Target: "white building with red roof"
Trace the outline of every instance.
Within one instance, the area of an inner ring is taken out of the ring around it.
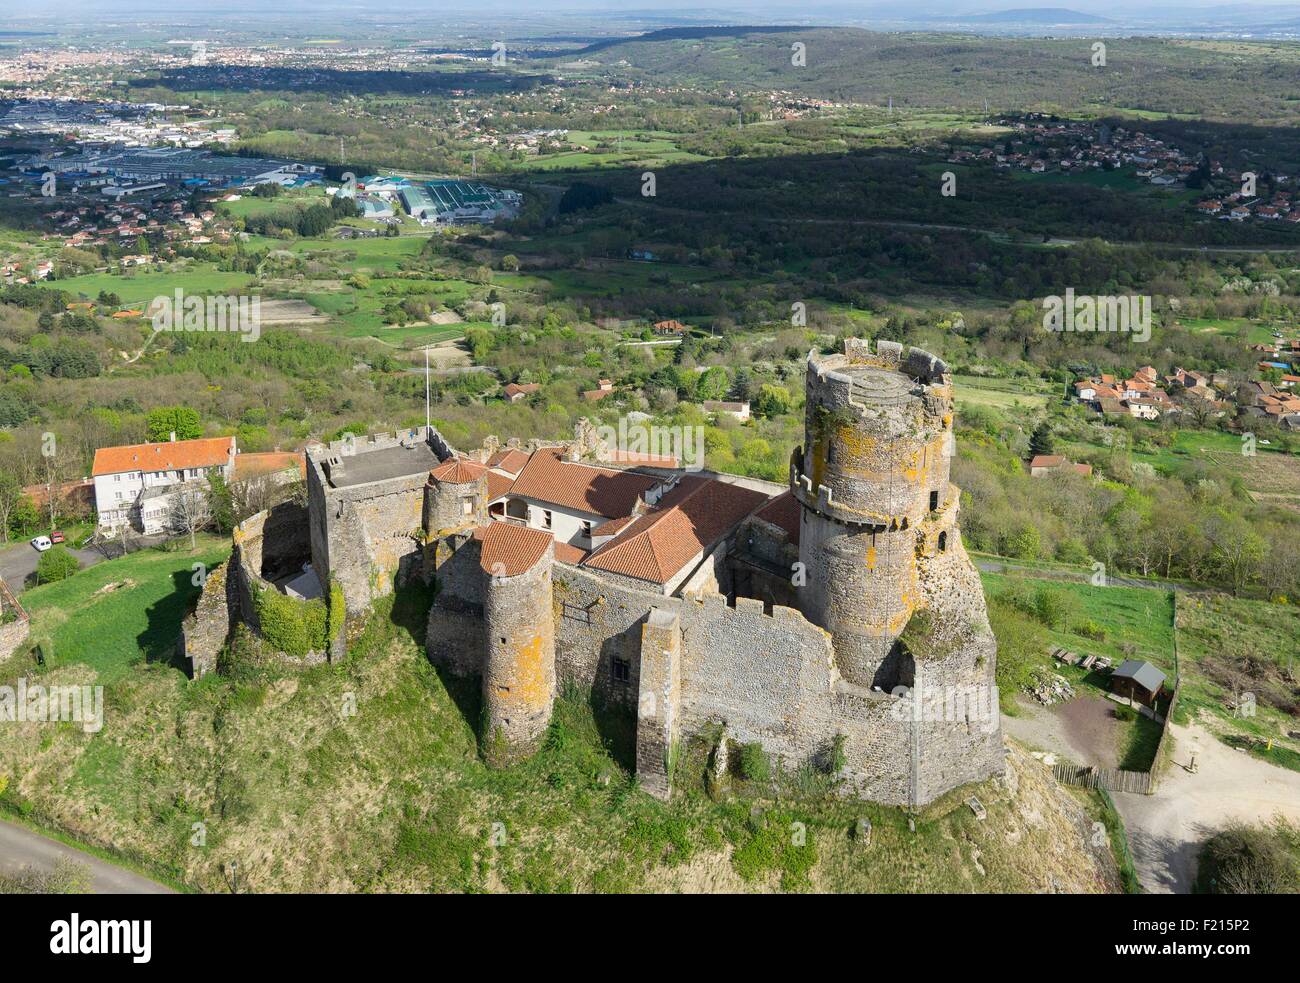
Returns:
[[[92,471],[98,524],[102,530],[116,530],[127,524],[150,535],[166,528],[168,514],[172,506],[171,492],[181,485],[196,482],[206,483],[211,474],[220,473],[229,481],[233,476],[237,450],[235,437],[227,436],[97,448]]]

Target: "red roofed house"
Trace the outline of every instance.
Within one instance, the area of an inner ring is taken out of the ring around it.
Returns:
[[[613,393],[613,385],[612,380],[600,378],[597,389],[582,392],[585,400],[594,402],[605,398]]]
[[[534,383],[523,384],[511,383],[504,387],[504,396],[509,402],[514,403],[519,401],[536,392],[541,388],[540,384]]]
[[[1088,477],[1092,475],[1092,465],[1071,463],[1064,457],[1060,455],[1037,455],[1030,461],[1030,472],[1032,477],[1039,477],[1062,470],[1069,471]]]
[[[656,334],[667,335],[684,335],[689,332],[690,327],[676,320],[664,320],[654,324],[653,329]]]
[[[92,472],[100,529],[115,530],[128,524],[147,534],[164,531],[172,505],[171,494],[181,484],[205,480],[216,470],[232,480],[237,450],[234,436],[99,448],[96,452]]]

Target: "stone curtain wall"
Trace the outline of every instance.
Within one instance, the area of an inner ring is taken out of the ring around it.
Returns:
[[[640,693],[658,688],[659,668],[651,680],[642,680],[644,627],[652,609],[680,619],[680,706],[676,708],[675,738],[680,741],[716,722],[725,722],[732,739],[742,743],[758,741],[790,770],[826,755],[836,734],[845,736],[845,783],[856,795],[891,804],[907,804],[915,797],[922,805],[948,789],[927,788],[913,762],[913,748],[923,732],[901,710],[898,698],[846,683],[839,677],[829,634],[806,620],[797,610],[776,606],[768,616],[761,601],[740,597],[732,609],[721,594],[686,599],[624,589],[577,567],[555,564],[556,659],[559,676],[631,705]],[[966,769],[984,779],[1001,768],[986,756]],[[624,659],[631,665],[628,684],[614,680],[613,660]],[[949,729],[942,722],[929,735],[933,754]],[[648,748],[668,742],[669,737],[647,738],[647,762],[655,757]],[[934,772],[938,779],[956,769],[945,764]],[[646,782],[660,781],[653,773]]]
[[[243,559],[260,577],[265,569],[272,578],[299,573],[302,563],[310,558],[310,542],[307,509],[295,503],[285,502],[250,517],[236,527],[232,534],[233,542],[242,548]]]
[[[30,632],[29,616],[5,581],[0,578],[0,612],[7,616],[12,616],[13,620],[0,625],[0,660],[6,659],[26,641]]]
[[[958,785],[983,780],[1004,770],[1005,749],[1001,734],[996,682],[996,639],[990,627],[980,576],[964,548],[957,524],[958,505],[955,487],[952,502],[928,542],[932,550],[939,531],[947,532],[946,552],[921,557],[919,582],[923,607],[929,611],[940,645],[949,647],[953,653],[933,662],[917,661],[917,686],[936,687],[957,703],[966,702],[965,713],[958,719],[924,722],[919,739],[919,779],[922,801],[927,801]]]
[[[435,581],[437,588],[426,631],[426,650],[433,664],[462,676],[481,675],[486,657],[486,640],[484,620],[484,575],[480,565],[480,544],[467,533],[445,538],[429,545],[435,557]]]
[[[231,585],[228,581],[229,563],[209,572],[202,589],[195,609],[183,619],[179,644],[181,658],[189,664],[191,678],[197,679],[216,669],[218,656],[226,643],[231,629],[231,604],[235,603],[230,595]]]

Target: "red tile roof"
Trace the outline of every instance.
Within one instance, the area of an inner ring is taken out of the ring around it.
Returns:
[[[550,533],[504,522],[494,522],[486,527],[480,527],[474,534],[481,542],[480,565],[485,572],[493,576],[516,576],[530,569],[545,555],[553,540]]]
[[[497,452],[487,462],[488,468],[497,468],[515,475],[519,474],[529,461],[529,454],[517,449],[509,448]]]
[[[579,565],[588,554],[588,552],[578,547],[565,543],[557,542],[555,544],[555,556],[556,560],[574,565]]]
[[[461,458],[450,458],[430,471],[430,476],[439,481],[454,484],[463,484],[475,482],[487,472],[487,466]]]
[[[1043,467],[1048,468],[1061,466],[1067,463],[1065,457],[1058,455],[1037,455],[1030,461],[1030,468],[1036,468]]]
[[[514,479],[506,475],[502,475],[492,471],[487,471],[487,493],[489,502],[496,500],[510,491],[514,483]]]
[[[791,492],[787,491],[773,499],[756,513],[756,517],[784,529],[789,543],[797,545],[800,539],[801,508]]]
[[[656,322],[653,326],[654,330],[659,332],[684,333],[689,332],[689,327],[678,320],[672,319]]]
[[[235,437],[229,436],[167,442],[117,446],[97,449],[91,475],[96,476],[134,471],[152,472],[220,466],[229,463],[235,449]]]
[[[306,479],[306,458],[304,452],[298,452],[278,452],[240,453],[236,455],[233,479],[238,481],[287,470],[296,466],[300,477]]]
[[[637,518],[634,514],[612,519],[595,527],[592,532],[592,537],[613,537],[620,531]]]
[[[586,566],[660,584],[666,583],[697,555],[717,542],[747,515],[767,499],[765,493],[718,480],[687,476],[650,512],[638,518],[615,538],[592,553],[584,562]]]
[[[570,509],[613,518],[630,514],[641,495],[657,484],[658,480],[650,476],[564,461],[560,450],[545,448],[534,453],[512,486],[511,494]]]
[[[659,455],[644,453],[614,450],[610,454],[610,461],[614,463],[651,466],[675,469],[679,465],[676,456],[670,455]]]

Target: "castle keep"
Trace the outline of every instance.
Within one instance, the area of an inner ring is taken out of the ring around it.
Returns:
[[[571,442],[488,442],[460,453],[429,427],[309,453],[308,504],[292,542],[309,573],[344,599],[349,616],[363,612],[396,581],[417,577],[437,584],[426,637],[428,657],[444,671],[478,678],[483,692],[482,745],[489,762],[505,763],[533,752],[543,738],[560,684],[579,685],[636,720],[636,768],[643,787],[660,797],[670,795],[675,748],[694,734],[721,726],[733,742],[758,742],[787,768],[835,759],[845,792],[890,804],[921,805],[960,785],[1002,773],[1003,754],[994,677],[996,649],[978,576],[963,548],[957,524],[960,492],[948,481],[952,447],[952,383],[947,365],[925,351],[850,339],[840,355],[807,357],[805,444],[792,455],[788,487],[713,472],[688,473],[608,447],[583,420]],[[259,541],[255,556],[276,558],[276,570],[233,564],[239,577],[271,577],[287,568],[286,548]],[[212,639],[191,628],[197,673]]]

